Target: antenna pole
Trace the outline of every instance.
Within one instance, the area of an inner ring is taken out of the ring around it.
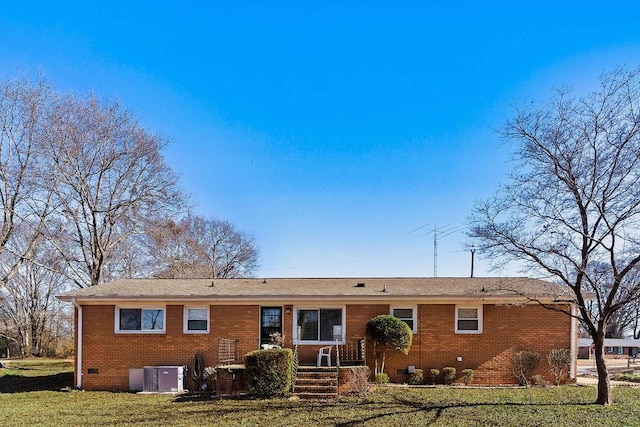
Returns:
[[[434,247],[433,262],[433,277],[438,277],[437,268],[437,256],[438,236],[438,232],[442,232],[440,237],[446,237],[450,235],[459,231],[463,227],[447,225],[439,228],[434,224],[432,230],[421,237],[427,236],[430,232],[433,232],[433,243]],[[431,223],[427,223],[413,230],[407,234],[411,234],[418,230],[419,230],[431,225]]]
[[[470,277],[473,278],[474,276],[474,263],[475,249],[471,249],[471,273]]]
[[[433,229],[434,235],[434,278],[437,277],[437,229],[434,224],[434,231]]]

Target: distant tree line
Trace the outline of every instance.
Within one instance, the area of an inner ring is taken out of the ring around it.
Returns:
[[[68,289],[88,287],[125,277],[250,277],[258,266],[259,252],[252,236],[239,230],[230,222],[190,214],[191,201],[180,187],[178,177],[164,159],[162,151],[168,143],[166,139],[145,129],[134,114],[122,108],[118,102],[99,98],[96,94],[80,95],[60,92],[44,79],[32,79],[20,76],[0,82],[0,271],[0,354],[41,355],[59,352],[64,340],[69,338],[71,313],[60,306],[53,296]]]

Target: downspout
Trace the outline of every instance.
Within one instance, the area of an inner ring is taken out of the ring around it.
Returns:
[[[571,360],[570,371],[569,375],[572,381],[576,379],[576,362],[577,356],[576,351],[577,337],[576,333],[577,325],[577,309],[575,304],[571,304],[571,339],[570,350]]]
[[[82,341],[83,333],[82,326],[83,322],[82,313],[82,306],[77,303],[75,298],[72,298],[72,304],[76,307],[77,311],[76,321],[77,321],[76,331],[77,335],[77,353],[76,358],[77,362],[76,371],[76,388],[80,389],[82,386],[82,377],[83,373],[82,362]]]

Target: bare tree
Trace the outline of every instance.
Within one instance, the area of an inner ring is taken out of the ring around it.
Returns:
[[[633,314],[634,305],[632,301],[617,311],[612,315],[605,331],[605,338],[623,339],[628,332],[634,321]]]
[[[640,299],[635,299],[619,309],[610,319],[605,337],[610,338],[621,338],[630,337],[634,339],[640,339]],[[636,283],[640,283],[640,268],[636,268],[627,276],[627,281]]]
[[[633,339],[640,339],[640,301],[636,300],[631,303],[631,310],[630,310],[633,315],[633,319],[629,326],[630,332]]]
[[[66,283],[65,278],[58,269],[65,266],[57,250],[40,237],[35,244],[31,245],[29,233],[22,233],[19,229],[13,238],[20,241],[18,245],[25,246],[33,246],[28,254],[28,259],[21,264],[2,290],[3,297],[0,306],[0,314],[4,321],[8,337],[17,343],[22,355],[44,356],[54,354],[58,338],[64,325],[61,321],[64,317],[57,301],[55,295],[65,290]]]
[[[621,339],[632,332],[631,330],[636,316],[636,307],[638,304],[638,300],[632,300],[612,313],[605,327],[605,338],[612,338]],[[588,269],[592,277],[599,278],[595,281],[600,287],[599,294],[609,294],[613,283],[609,280],[610,272],[610,264],[601,262],[593,262],[589,264]],[[588,299],[586,304],[593,316],[598,316],[599,306],[597,299]],[[634,270],[629,273],[626,277],[626,282],[632,284],[639,283],[638,276]]]
[[[60,96],[53,108],[50,120],[52,127],[49,142],[49,154],[54,160],[54,171],[60,181],[56,193],[61,208],[55,222],[49,221],[49,236],[55,241],[71,242],[63,252],[67,261],[69,278],[79,287],[98,285],[104,281],[106,267],[121,254],[120,249],[135,236],[147,232],[150,226],[162,225],[184,209],[185,199],[177,185],[177,176],[164,161],[161,151],[167,142],[142,128],[131,113],[124,110],[115,102],[103,102],[93,95],[86,97]]]
[[[203,224],[204,228],[204,240],[199,246],[204,249],[203,254],[211,271],[211,277],[228,278],[247,277],[253,274],[259,263],[259,253],[253,237],[244,232],[237,230],[234,225],[227,221],[221,220],[205,220]]]
[[[115,247],[113,252],[113,256],[108,259],[105,265],[104,281],[111,281],[123,278],[139,278],[150,277],[155,273],[157,266],[154,259],[150,255],[146,246],[148,241],[147,232],[142,234],[130,236],[127,240],[122,242]],[[173,222],[163,219],[160,229],[171,226],[169,225]],[[154,233],[154,230],[149,231]]]
[[[46,118],[51,104],[51,90],[43,80],[32,81],[22,77],[0,83],[0,200],[2,212],[0,216],[0,261],[4,267],[0,276],[0,288],[15,274],[40,235],[44,226],[44,222],[53,210],[52,195],[56,185],[54,177],[50,173],[50,161],[45,152],[43,145],[50,128]],[[14,244],[12,237],[19,227],[23,236],[20,242],[27,244],[18,246]]]
[[[609,378],[604,357],[604,335],[615,313],[640,296],[640,285],[631,274],[640,262],[640,69],[618,69],[601,76],[599,88],[585,97],[571,97],[568,91],[562,90],[548,103],[540,105],[532,104],[516,110],[515,118],[507,122],[503,135],[515,149],[515,167],[508,184],[500,188],[495,197],[477,204],[470,219],[470,235],[486,256],[500,264],[515,261],[526,271],[553,279],[565,285],[570,290],[584,328],[588,331],[595,345],[596,364],[599,377],[597,403],[607,405],[611,403]]]
[[[157,275],[165,277],[214,278],[227,278],[250,277],[258,266],[259,260],[259,253],[253,237],[244,232],[237,230],[235,226],[227,221],[208,219],[198,216],[188,216],[177,222],[151,233],[148,242],[150,252],[158,263],[158,271]]]

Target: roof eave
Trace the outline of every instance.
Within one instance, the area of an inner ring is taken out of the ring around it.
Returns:
[[[278,294],[272,295],[246,295],[242,296],[214,295],[199,295],[174,295],[170,296],[164,295],[119,295],[97,296],[58,295],[58,299],[65,302],[75,301],[79,303],[86,302],[98,303],[102,301],[106,302],[123,301],[173,301],[178,302],[182,301],[205,300],[217,302],[231,302],[238,303],[246,301],[281,300],[289,302],[308,301],[344,300],[353,301],[406,301],[410,300],[439,302],[452,301],[483,301],[493,303],[498,303],[502,302],[515,304],[516,303],[536,302],[545,303],[570,303],[570,301],[559,300],[553,296],[542,296],[500,295],[473,294],[467,295],[409,295],[405,294],[361,295],[285,295]]]

